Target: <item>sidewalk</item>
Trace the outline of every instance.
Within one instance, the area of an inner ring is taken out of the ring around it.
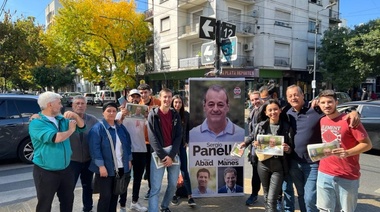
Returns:
[[[264,211],[263,198],[261,190],[258,202],[254,206],[250,207],[245,205],[245,200],[249,197],[250,191],[250,179],[245,178],[244,186],[246,189],[245,195],[240,197],[225,197],[203,198],[198,198],[194,200],[198,205],[192,208],[187,205],[187,199],[181,199],[179,206],[169,206],[170,210],[174,212],[199,211],[211,211],[226,212],[237,211],[241,212],[254,210],[255,211]],[[0,212],[31,212],[35,211],[37,200],[38,199],[34,198],[27,201],[10,205],[0,208]],[[80,186],[75,189],[75,196],[73,212],[80,212],[82,208],[81,194],[82,190]],[[139,202],[144,206],[148,207],[148,200],[144,200],[143,197],[146,193],[148,188],[147,181],[143,180],[141,185],[140,196]],[[52,208],[53,212],[59,211],[59,202],[57,197],[55,197]],[[127,207],[129,207],[131,202],[132,184],[130,183],[128,190]],[[163,180],[163,183],[160,196],[160,201],[162,200],[166,186],[166,180]],[[93,197],[94,202],[94,206],[93,211],[96,211],[96,207],[98,198],[98,194],[94,194]],[[126,211],[130,211],[129,209]]]

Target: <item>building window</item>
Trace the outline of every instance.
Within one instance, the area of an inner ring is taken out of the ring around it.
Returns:
[[[228,10],[228,22],[234,23],[236,24],[240,24],[241,22],[241,14],[242,14],[241,10],[240,10],[233,8],[229,7]]]
[[[316,20],[314,19],[309,19],[308,26],[308,32],[310,32],[315,33],[316,25]],[[318,26],[317,30],[319,30],[316,32],[320,33],[320,27],[318,24],[317,28]]]
[[[171,56],[170,51],[170,47],[165,47],[167,48],[162,48],[161,51],[161,69],[170,69],[170,60]]]
[[[318,4],[316,5],[321,5],[321,0],[309,0],[309,3]]]
[[[310,48],[309,46],[307,56],[307,64],[308,66],[312,66],[314,63],[314,48]]]
[[[281,10],[276,10],[275,13],[275,25],[285,27],[290,27],[290,20],[291,16],[290,12],[280,11]]]
[[[192,31],[197,31],[199,28],[200,15],[201,17],[203,13],[203,11],[201,10],[199,11],[198,11],[191,13],[191,21]]]
[[[170,18],[168,17],[161,19],[161,32],[162,32],[170,30]]]
[[[274,65],[277,66],[289,67],[290,65],[290,57],[289,59],[290,45],[288,44],[275,42],[274,57]]]
[[[200,56],[201,52],[201,49],[202,43],[196,43],[191,45],[192,51],[192,55],[191,55],[192,57],[199,56]]]

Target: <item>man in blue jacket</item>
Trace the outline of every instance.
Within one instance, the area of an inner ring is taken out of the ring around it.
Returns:
[[[75,131],[80,132],[85,131],[85,125],[83,120],[75,112],[67,111],[62,117],[61,112],[61,96],[53,92],[45,92],[39,96],[38,103],[42,111],[39,114],[39,118],[32,119],[29,125],[29,132],[34,148],[34,156],[33,160],[34,164],[33,175],[38,201],[36,208],[37,212],[46,212],[51,211],[51,205],[56,192],[60,202],[60,211],[72,211],[73,207],[74,194],[72,190],[74,182],[74,174],[69,167],[72,152],[69,138]]]

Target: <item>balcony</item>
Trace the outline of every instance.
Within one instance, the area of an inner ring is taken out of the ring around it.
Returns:
[[[228,2],[239,3],[243,5],[251,5],[255,3],[257,1],[255,0],[225,0]]]
[[[188,40],[190,39],[194,39],[199,37],[199,23],[195,23],[190,25],[180,26],[178,29],[178,39]]]
[[[145,21],[153,21],[153,8],[152,8],[150,9],[149,9],[144,12],[145,16]]]
[[[237,55],[237,59],[233,61],[231,61],[230,66],[234,68],[239,67],[253,67],[254,65],[254,57],[252,57],[241,55]],[[221,64],[224,65],[224,63]]]
[[[201,65],[201,57],[190,57],[192,58],[187,58],[179,59],[179,68],[184,69],[192,69],[199,68]]]
[[[188,9],[193,7],[201,5],[209,1],[207,0],[178,0],[178,8],[184,9]]]
[[[290,62],[289,64],[290,58],[284,57],[274,57],[274,66],[289,67],[290,67]]]
[[[335,11],[334,11],[330,9],[329,12],[329,22],[332,24],[341,23],[340,16],[339,12]]]
[[[255,33],[256,28],[256,25],[251,23],[246,22],[228,21],[226,22],[236,25],[236,35],[240,37],[253,37]]]

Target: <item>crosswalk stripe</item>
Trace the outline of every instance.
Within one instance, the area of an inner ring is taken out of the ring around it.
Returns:
[[[12,183],[26,180],[30,180],[33,179],[33,176],[31,172],[27,173],[25,173],[12,175],[4,176],[0,177],[0,185],[4,183]]]

